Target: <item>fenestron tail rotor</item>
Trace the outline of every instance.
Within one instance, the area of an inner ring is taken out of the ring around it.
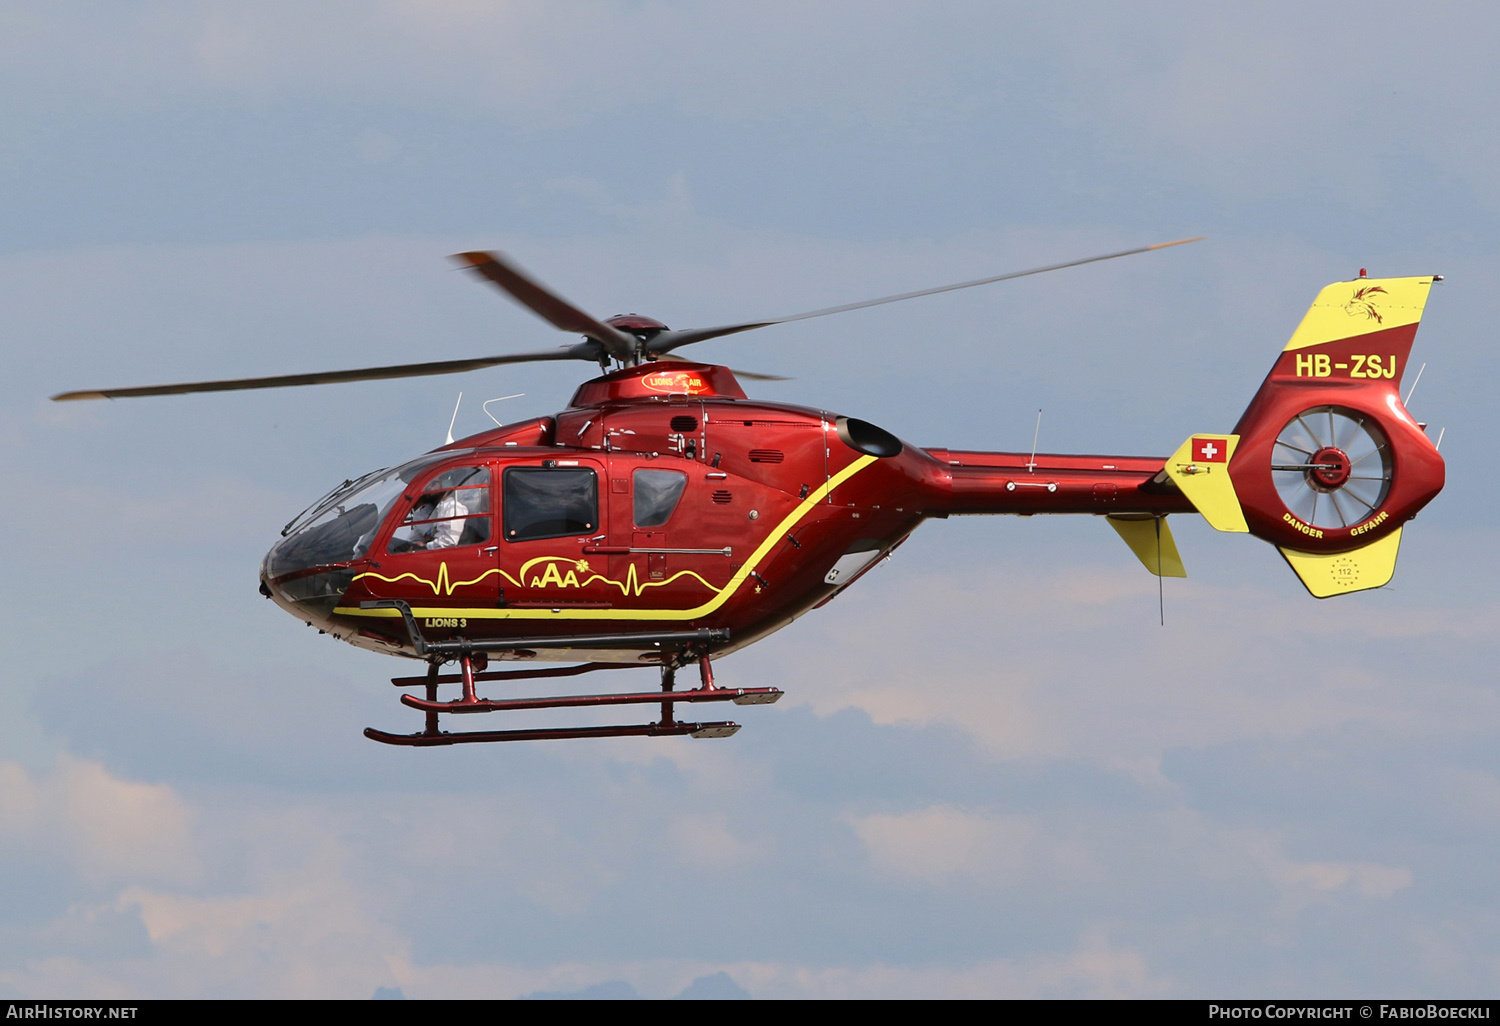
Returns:
[[[1375,514],[1389,491],[1393,473],[1390,445],[1383,432],[1369,417],[1351,409],[1328,405],[1310,408],[1295,416],[1279,433],[1272,450],[1272,478],[1279,496],[1293,515],[1312,527],[1327,529],[1353,527]]]
[[[452,374],[515,363],[570,360],[592,361],[607,369],[611,360],[626,366],[663,357],[667,353],[693,343],[774,325],[836,314],[1098,262],[1199,241],[1198,237],[1156,244],[962,282],[779,317],[704,328],[672,330],[654,320],[633,315],[599,319],[581,310],[498,253],[478,251],[466,252],[454,257],[461,265],[490,282],[557,329],[584,335],[584,341],[554,349],[477,358],[435,361],[336,371],[65,392],[51,397],[55,401],[126,398],[286,387]],[[742,374],[752,380],[787,380],[773,375]]]

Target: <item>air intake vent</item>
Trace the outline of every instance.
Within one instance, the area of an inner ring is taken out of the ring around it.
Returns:
[[[729,504],[732,500],[732,493],[727,490],[716,490],[711,495],[712,501],[717,504]]]
[[[691,433],[697,430],[698,422],[696,418],[692,416],[679,415],[671,418],[670,425],[672,431],[679,433]]]
[[[784,461],[784,454],[781,450],[771,449],[752,449],[749,453],[750,462],[773,464],[778,464]]]

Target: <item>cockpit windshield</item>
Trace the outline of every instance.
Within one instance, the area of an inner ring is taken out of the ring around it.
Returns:
[[[437,462],[473,451],[446,450],[427,454],[395,468],[374,472],[342,486],[312,506],[287,526],[281,539],[266,556],[266,576],[272,578],[299,570],[357,559],[365,554],[385,517],[410,483],[427,467]]]

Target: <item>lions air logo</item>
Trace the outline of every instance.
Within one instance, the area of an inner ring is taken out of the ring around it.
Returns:
[[[585,559],[572,561],[556,557],[541,557],[545,562],[545,568],[541,574],[533,573],[526,585],[531,588],[541,588],[550,586],[580,588],[579,575],[588,573],[591,564]],[[566,575],[562,575],[559,570],[560,565],[568,567]],[[542,560],[532,560],[526,567],[531,567]],[[526,576],[526,568],[522,568],[523,581]]]
[[[655,371],[644,376],[641,380],[645,387],[653,391],[668,394],[684,394],[693,395],[712,392],[711,387],[700,374],[687,371],[673,370],[675,371]]]
[[[1383,324],[1383,316],[1375,305],[1377,299],[1388,295],[1387,290],[1380,286],[1366,286],[1355,289],[1351,300],[1343,306],[1346,314],[1352,317],[1363,315],[1367,319],[1374,319],[1379,323]]]

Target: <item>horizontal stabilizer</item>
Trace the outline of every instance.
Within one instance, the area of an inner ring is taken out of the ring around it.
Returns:
[[[1311,554],[1284,548],[1279,550],[1313,596],[1321,599],[1338,595],[1382,587],[1390,581],[1394,573],[1402,529],[1398,528],[1386,536],[1362,548],[1334,554]]]
[[[1124,514],[1120,515],[1108,515],[1106,519],[1139,559],[1149,572],[1160,577],[1187,577],[1186,573],[1165,516],[1158,517],[1147,514]]]
[[[1228,469],[1239,442],[1239,435],[1198,434],[1188,438],[1166,464],[1164,469],[1167,474],[1210,525],[1219,531],[1241,533],[1248,533],[1248,527]]]

